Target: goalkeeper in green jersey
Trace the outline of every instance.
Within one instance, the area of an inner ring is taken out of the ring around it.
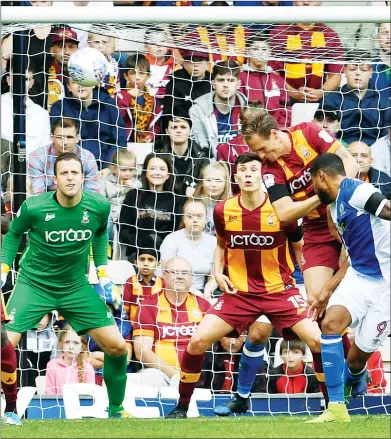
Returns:
[[[57,310],[75,330],[79,334],[88,333],[96,342],[105,354],[103,375],[107,388],[109,403],[109,417],[128,417],[122,406],[126,382],[127,354],[126,344],[107,306],[88,282],[87,273],[91,244],[99,281],[105,294],[104,301],[117,309],[121,304],[121,295],[119,290],[109,278],[107,271],[107,252],[108,248],[107,225],[110,212],[110,202],[100,195],[90,191],[82,191],[84,177],[81,159],[74,153],[65,152],[57,157],[54,167],[54,179],[58,190],[26,199],[22,205],[3,240],[1,259],[1,287],[5,282],[9,271],[17,252],[23,234],[28,231],[28,244],[21,259],[19,273],[13,293],[6,308],[10,314],[10,321],[6,326],[8,336],[14,347],[18,344],[22,333],[37,327],[42,317],[53,310]]]

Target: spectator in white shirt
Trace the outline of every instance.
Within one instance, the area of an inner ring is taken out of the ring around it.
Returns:
[[[214,290],[217,288],[217,284],[212,275],[213,261],[214,252],[217,245],[216,237],[209,234],[204,231],[206,224],[206,207],[202,200],[189,199],[184,205],[183,224],[183,228],[168,235],[164,240],[160,248],[161,258],[161,263],[164,269],[164,263],[174,257],[182,257],[188,260],[192,266],[193,278],[191,289],[190,291],[197,294],[203,292],[204,299],[209,299]]]
[[[28,157],[31,152],[40,147],[47,145],[51,143],[50,132],[50,121],[48,112],[40,106],[34,103],[28,96],[28,91],[34,86],[34,80],[33,76],[36,70],[31,60],[30,60],[27,67],[26,74],[26,94],[25,98],[26,106],[26,156]],[[1,95],[1,137],[6,140],[13,141],[13,105],[12,82],[12,76],[8,72],[7,79],[11,91]]]

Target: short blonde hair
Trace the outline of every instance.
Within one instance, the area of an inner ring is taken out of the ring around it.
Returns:
[[[120,166],[120,163],[126,160],[133,161],[136,165],[137,161],[136,155],[135,153],[124,148],[119,148],[114,152],[112,156],[111,163],[114,166]]]
[[[245,140],[255,134],[264,139],[267,139],[271,136],[271,129],[280,130],[277,122],[275,118],[269,114],[267,110],[261,108],[256,111],[249,111],[241,113],[241,119],[242,127],[241,131],[243,136]]]

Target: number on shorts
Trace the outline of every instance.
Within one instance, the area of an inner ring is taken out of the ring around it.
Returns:
[[[293,304],[295,308],[299,309],[300,308],[307,307],[307,303],[304,299],[300,294],[299,294],[291,296],[286,300],[290,301]]]

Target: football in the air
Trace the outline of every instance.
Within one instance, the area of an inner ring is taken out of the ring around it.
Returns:
[[[68,70],[71,79],[81,86],[95,86],[100,83],[107,73],[107,61],[104,55],[98,50],[94,48],[87,47],[78,50],[70,56],[68,64]]]

